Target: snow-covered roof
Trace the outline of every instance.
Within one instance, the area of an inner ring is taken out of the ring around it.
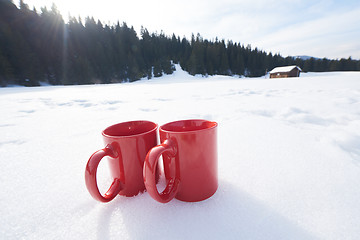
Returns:
[[[270,71],[270,73],[278,73],[289,72],[295,68],[297,68],[301,71],[302,71],[301,68],[297,67],[299,66],[294,65],[292,66],[287,66],[281,67],[277,67]]]

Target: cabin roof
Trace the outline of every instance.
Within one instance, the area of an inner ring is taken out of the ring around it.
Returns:
[[[280,73],[289,72],[293,70],[294,68],[298,68],[300,72],[301,70],[302,72],[301,68],[297,67],[299,66],[294,65],[293,66],[289,66],[277,67],[275,68],[269,72],[270,74],[275,73]]]

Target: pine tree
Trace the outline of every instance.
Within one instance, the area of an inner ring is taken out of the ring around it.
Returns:
[[[227,53],[226,48],[225,42],[223,39],[220,45],[220,60],[219,73],[222,75],[229,75],[229,65]]]

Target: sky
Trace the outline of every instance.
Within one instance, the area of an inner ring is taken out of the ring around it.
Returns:
[[[268,52],[279,53],[283,56],[293,56],[306,55],[321,58],[326,57],[332,59],[349,58],[360,59],[360,0],[321,0],[317,1],[309,0],[199,0],[183,0],[179,1],[159,0],[130,0],[126,1],[108,0],[97,1],[89,0],[23,0],[31,9],[34,5],[39,12],[42,6],[51,7],[53,2],[67,21],[69,15],[84,18],[89,15],[106,24],[110,24],[126,22],[128,26],[132,26],[139,33],[142,26],[152,32],[163,32],[167,35],[175,34],[177,36],[190,38],[192,34],[200,33],[203,38],[211,40],[217,38],[240,43],[246,46],[249,44],[254,48]]]

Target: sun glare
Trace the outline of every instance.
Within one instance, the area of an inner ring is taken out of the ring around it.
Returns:
[[[140,26],[146,24],[151,25],[152,22],[158,23],[163,22],[163,18],[160,22],[161,17],[156,16],[163,16],[158,7],[150,10],[153,6],[152,4],[147,1],[135,1],[137,2],[130,1],[118,2],[113,0],[102,3],[98,1],[89,1],[57,0],[49,1],[45,0],[24,0],[31,10],[34,6],[39,14],[41,12],[41,8],[45,7],[50,10],[53,4],[54,4],[62,16],[65,22],[68,22],[70,16],[76,18],[81,17],[83,20],[87,17],[92,17],[105,23],[113,24],[117,22],[117,21],[130,23],[140,29]],[[153,12],[157,10],[156,14],[148,15]],[[142,4],[143,8],[137,6]]]
[[[83,1],[60,0],[56,1],[36,0],[35,0],[25,0],[24,2],[28,5],[30,9],[36,8],[37,12],[41,13],[41,8],[46,7],[47,9],[51,9],[54,3],[58,10],[61,14],[65,22],[69,21],[69,16],[76,17],[76,18],[80,16],[82,17],[91,16],[91,12],[88,12],[89,7],[87,3],[85,7]]]
[[[87,16],[86,11],[81,1],[76,1],[62,0],[64,1],[60,1],[54,2],[54,3],[61,14],[65,22],[67,22],[68,21],[70,16],[78,18],[79,16],[83,17]]]

